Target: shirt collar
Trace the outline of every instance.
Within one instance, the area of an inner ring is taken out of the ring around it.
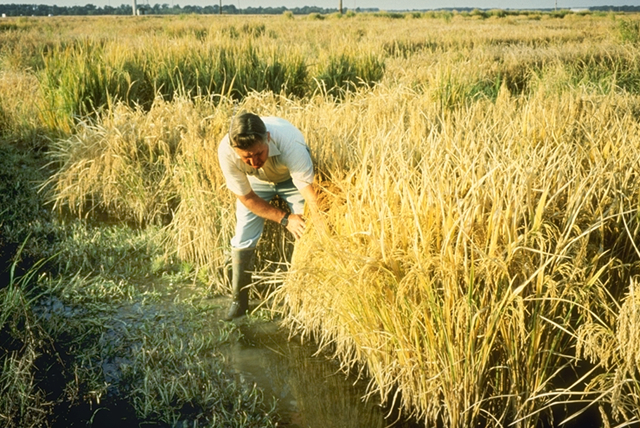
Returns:
[[[281,153],[277,147],[274,141],[270,138],[268,139],[269,153],[269,157],[276,156],[280,155]]]

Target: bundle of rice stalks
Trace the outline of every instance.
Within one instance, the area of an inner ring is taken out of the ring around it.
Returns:
[[[581,323],[608,312],[604,297],[616,292],[610,283],[621,274],[620,260],[633,260],[630,242],[638,237],[636,228],[628,239],[619,239],[620,218],[637,215],[638,195],[635,185],[640,148],[631,99],[594,98],[582,93],[549,98],[541,94],[526,101],[511,98],[505,93],[494,102],[480,102],[445,114],[426,94],[381,90],[363,95],[367,100],[350,104],[352,116],[342,115],[341,121],[358,124],[358,131],[337,143],[353,148],[360,164],[333,176],[327,222],[332,233],[311,232],[296,246],[293,272],[278,295],[293,328],[334,351],[346,369],[358,368],[372,377],[371,390],[431,424],[440,421],[453,428],[482,423],[488,426],[534,426],[539,418],[550,418],[557,395],[548,393],[566,385],[565,372],[577,363],[575,330]]]
[[[165,225],[170,229],[172,239],[167,246],[170,251],[176,251],[179,257],[202,264],[223,262],[222,248],[227,245],[233,218],[229,193],[222,189],[224,182],[217,162],[216,147],[226,125],[228,115],[224,109],[218,109],[216,115],[205,117],[193,102],[183,99],[168,103],[158,98],[148,113],[118,104],[94,122],[81,122],[73,136],[54,142],[51,152],[52,158],[59,168],[46,184],[52,195],[54,206],[82,217],[99,214],[106,218],[142,226],[150,224]]]

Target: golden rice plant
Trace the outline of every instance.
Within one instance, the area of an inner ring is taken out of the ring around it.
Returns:
[[[496,103],[481,102],[450,112],[440,110],[427,94],[421,95],[396,89],[368,92],[366,102],[353,101],[351,117],[343,112],[341,120],[359,124],[358,131],[328,144],[352,146],[360,163],[349,173],[330,178],[331,201],[326,217],[333,234],[312,233],[296,246],[294,271],[280,292],[291,324],[303,333],[317,338],[341,360],[345,368],[359,367],[372,377],[371,390],[393,401],[430,424],[440,421],[451,427],[475,424],[532,426],[557,399],[549,393],[562,385],[560,374],[574,363],[575,329],[583,322],[602,312],[601,298],[607,295],[609,260],[601,248],[613,235],[621,201],[632,197],[631,210],[637,213],[638,193],[633,184],[640,145],[630,97],[621,111],[621,99],[596,98],[583,93],[552,97],[542,95],[524,101],[510,97],[505,89]],[[322,108],[314,112],[322,122]]]
[[[61,207],[62,202],[80,216],[86,216],[88,211],[99,209],[110,212],[122,220],[130,220],[140,225],[161,222],[162,217],[171,215],[171,199],[162,197],[171,190],[173,167],[184,132],[199,132],[196,128],[184,128],[184,124],[193,122],[193,108],[176,108],[169,114],[163,107],[164,103],[159,100],[147,115],[141,109],[133,110],[121,105],[106,113],[102,121],[96,124],[85,122],[79,125],[76,134],[68,139],[57,141],[52,150],[53,161],[57,162],[57,171],[49,180],[55,195],[55,207]]]
[[[227,113],[204,117],[198,113],[194,104],[186,100],[168,103],[158,98],[148,113],[119,104],[107,112],[94,124],[84,122],[78,125],[76,135],[54,143],[51,156],[57,164],[57,171],[46,184],[53,196],[54,207],[67,209],[79,216],[102,213],[111,218],[139,225],[158,224],[168,226],[174,237],[168,247],[182,258],[206,264],[212,261],[211,254],[217,255],[213,260],[222,263],[223,254],[220,250],[228,241],[231,220],[229,196],[221,190],[223,184],[216,160],[217,140],[222,128],[226,129]]]
[[[598,408],[606,427],[621,422],[625,425],[631,426],[640,422],[640,392],[638,380],[638,372],[640,368],[638,325],[640,321],[640,306],[637,277],[630,280],[627,294],[621,302],[611,299],[607,299],[609,310],[614,319],[594,317],[593,321],[582,325],[578,330],[577,354],[595,365],[597,374],[589,380],[581,398],[592,406]]]
[[[371,378],[370,391],[430,425],[439,422],[451,428],[475,425],[528,427],[551,418],[555,407],[584,397],[611,412],[612,421],[638,418],[633,366],[634,297],[627,285],[639,266],[633,244],[638,240],[638,168],[640,158],[637,47],[615,45],[615,23],[596,17],[490,17],[480,19],[453,14],[442,20],[385,17],[323,20],[257,19],[244,31],[238,21],[213,22],[198,18],[192,32],[172,20],[143,21],[141,27],[159,32],[163,37],[135,39],[163,60],[153,64],[138,46],[133,54],[116,41],[104,41],[108,67],[127,57],[130,70],[143,64],[176,88],[206,69],[202,41],[224,36],[228,44],[271,54],[273,43],[295,47],[293,56],[335,60],[340,72],[340,52],[355,52],[367,61],[380,57],[386,65],[380,83],[341,93],[319,90],[299,99],[278,91],[248,92],[238,103],[225,96],[155,100],[148,112],[112,102],[93,122],[80,122],[73,136],[52,146],[60,169],[50,181],[58,206],[67,205],[82,216],[93,208],[139,224],[165,222],[173,237],[167,245],[188,260],[220,267],[233,223],[233,198],[226,190],[217,166],[216,145],[227,131],[228,119],[239,109],[286,117],[306,134],[317,170],[327,227],[312,228],[296,246],[292,268],[276,297],[290,327],[333,351],[345,370],[357,370]],[[586,361],[594,365],[583,379],[567,379],[567,374]],[[599,353],[598,338],[614,338],[618,341]],[[165,53],[157,48],[168,32],[173,45]],[[204,59],[186,57],[185,48],[194,48]],[[239,61],[250,65],[254,57],[248,49]],[[238,80],[225,80],[227,89]],[[585,392],[581,381],[592,382]]]
[[[36,78],[32,75],[24,76],[20,73],[4,69],[0,74],[0,136],[10,140],[27,142],[31,146],[37,146],[36,139],[42,132],[42,126],[39,119],[38,103],[41,99],[39,91],[33,89],[38,87]]]

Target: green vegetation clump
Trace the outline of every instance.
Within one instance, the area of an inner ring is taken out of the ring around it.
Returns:
[[[623,20],[618,21],[618,30],[620,35],[620,39],[624,42],[635,44],[640,43],[640,20],[627,20],[623,19]]]
[[[489,17],[503,18],[509,15],[510,14],[506,11],[502,9],[492,9],[487,12]]]
[[[397,12],[380,11],[380,12],[375,13],[374,16],[382,18],[395,19],[403,19],[407,16],[405,13]]]
[[[320,69],[317,79],[322,88],[325,89],[327,94],[338,96],[346,91],[354,90],[362,86],[368,87],[373,85],[382,79],[384,72],[384,62],[377,56],[372,54],[368,55],[364,54],[355,60],[344,54],[337,56],[330,56],[322,69]]]
[[[58,231],[51,210],[44,205],[44,196],[37,192],[37,186],[46,178],[46,171],[42,169],[46,162],[42,154],[30,152],[27,150],[3,143],[0,148],[0,238],[0,283],[6,284],[10,283],[9,272],[13,272],[14,278],[22,275],[41,260],[45,260],[53,255],[53,246],[58,239]]]
[[[0,145],[2,168],[2,203],[0,245],[2,279],[0,289],[0,419],[6,428],[70,425],[90,421],[101,424],[137,421],[143,424],[197,424],[201,426],[272,427],[277,419],[272,402],[254,386],[239,384],[224,366],[220,346],[238,339],[239,332],[231,326],[220,324],[216,315],[221,305],[210,301],[208,278],[166,250],[166,231],[158,227],[132,228],[122,224],[104,224],[99,221],[82,222],[65,215],[57,218],[37,190],[47,173],[41,157],[4,143]],[[190,297],[177,306],[171,303],[188,287]]]
[[[0,290],[0,367],[0,417],[4,426],[8,428],[44,426],[53,411],[54,404],[49,397],[50,395],[46,390],[40,387],[43,372],[47,373],[47,364],[56,359],[56,350],[52,342],[32,312],[31,307],[33,296],[24,290],[34,275],[19,278],[12,275]]]
[[[552,19],[553,18],[561,19],[570,14],[571,14],[571,10],[561,9],[560,10],[556,10],[551,12],[549,15]]]
[[[109,105],[120,101],[148,109],[158,95],[169,101],[177,95],[213,97],[224,96],[240,99],[253,91],[259,92],[268,91],[288,96],[301,97],[313,93],[318,79],[330,85],[327,89],[349,89],[350,85],[371,84],[377,82],[384,74],[384,63],[380,58],[373,61],[359,54],[341,53],[337,68],[334,60],[324,68],[311,66],[309,59],[299,52],[258,45],[249,40],[264,36],[266,25],[244,23],[241,27],[229,26],[221,28],[222,35],[228,40],[222,43],[216,40],[206,44],[186,40],[173,49],[168,49],[156,38],[153,43],[121,51],[116,40],[80,40],[55,46],[45,53],[45,65],[41,78],[43,94],[48,106],[43,115],[51,128],[68,128],[74,118],[87,116]]]

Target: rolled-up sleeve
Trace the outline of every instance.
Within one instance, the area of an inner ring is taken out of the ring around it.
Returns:
[[[308,147],[303,143],[292,143],[290,152],[285,155],[286,159],[284,161],[288,167],[294,184],[299,190],[313,183],[314,177],[314,170],[310,152]]]

